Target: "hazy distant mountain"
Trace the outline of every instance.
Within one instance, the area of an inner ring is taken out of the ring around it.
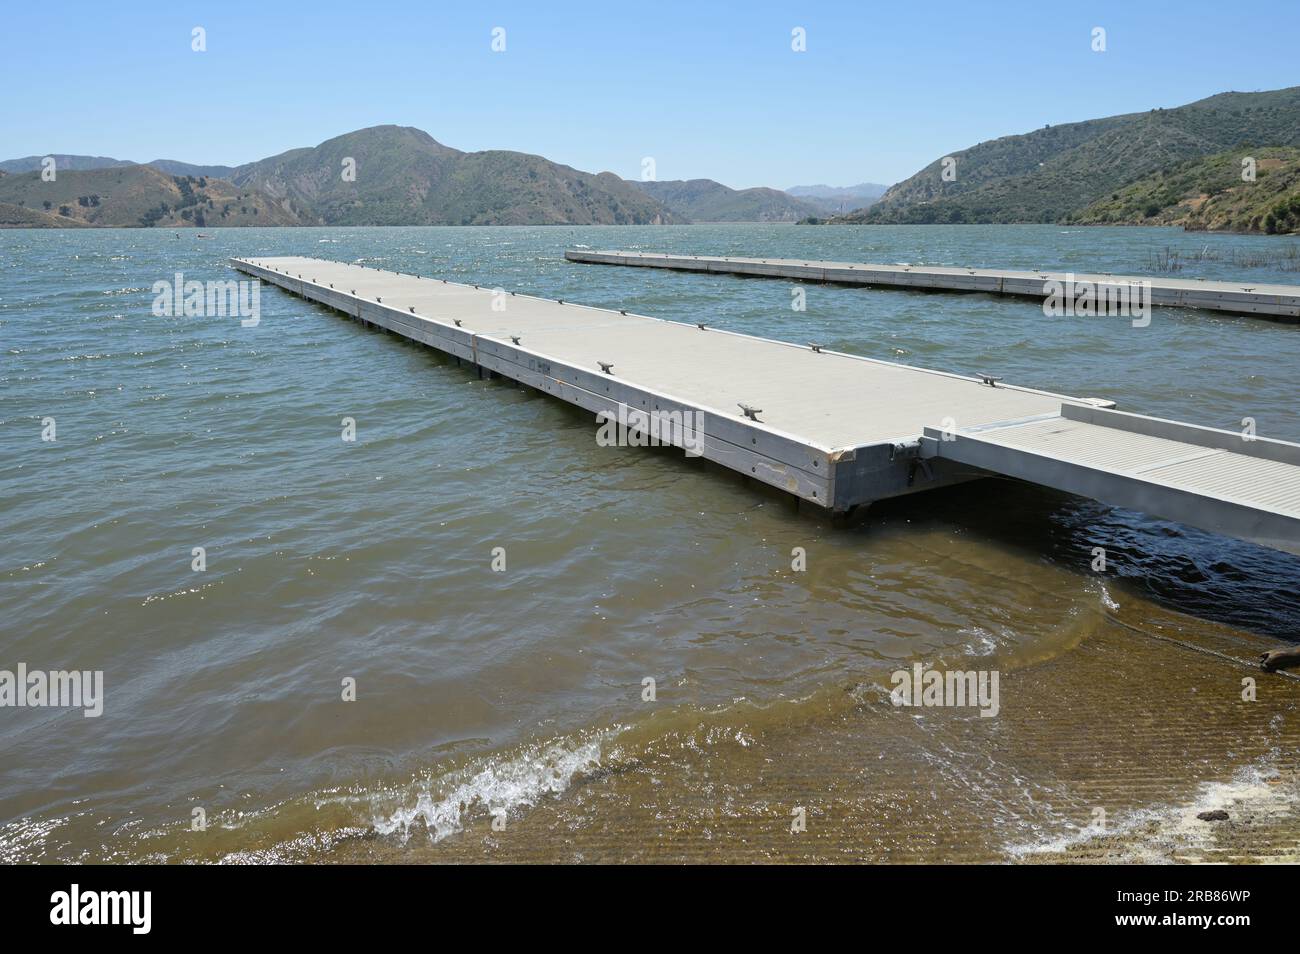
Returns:
[[[1055,126],[985,142],[951,154],[954,179],[943,179],[944,158],[937,159],[912,177],[891,187],[873,207],[844,216],[835,221],[881,223],[973,222],[1063,222],[1139,179],[1174,168],[1188,160],[1236,149],[1246,156],[1251,147],[1300,145],[1300,86],[1274,91],[1251,93],[1225,93],[1172,109],[1160,109]]]
[[[633,185],[653,197],[682,219],[693,222],[795,222],[820,214],[820,208],[775,189],[759,188],[735,190],[710,179],[663,181],[630,181]]]
[[[85,171],[106,168],[114,168],[141,164],[132,161],[105,157],[59,154],[53,154],[56,174],[63,171]],[[170,174],[228,178],[234,167],[227,166],[201,166],[174,160],[158,159],[145,164]],[[45,155],[0,161],[0,172],[19,173],[41,170]]]
[[[136,227],[151,226],[173,228],[254,225],[276,226],[304,224],[304,220],[269,196],[251,186],[238,187],[223,179],[170,176],[150,166],[134,164],[81,171],[59,171],[54,181],[43,181],[39,172],[7,175],[0,179],[0,203],[10,208],[0,219],[0,225],[11,227],[106,226]]]
[[[887,190],[889,186],[873,183],[862,183],[857,185],[844,187],[836,187],[824,185],[797,186],[784,190],[789,194],[818,207],[822,214],[841,214],[868,207],[879,199]]]
[[[316,147],[297,149],[235,169],[231,177],[234,183],[261,188],[304,216],[324,224],[359,225],[446,225],[654,224],[678,221],[663,206],[611,173],[589,174],[534,155],[503,151],[466,153],[440,144],[422,130],[389,125],[368,128],[333,138]],[[345,159],[355,162],[355,182],[344,179]]]
[[[828,198],[843,198],[847,199],[857,197],[876,198],[882,195],[888,189],[887,185],[872,183],[862,183],[857,185],[842,187],[837,187],[820,184],[807,186],[795,186],[784,190],[789,194],[799,197]]]
[[[134,165],[130,161],[114,159],[113,158],[62,154],[47,154],[0,161],[0,170],[10,173],[23,173],[40,170],[44,159],[51,155],[55,161],[55,171],[77,171]]]

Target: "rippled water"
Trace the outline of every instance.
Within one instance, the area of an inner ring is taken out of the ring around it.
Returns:
[[[957,372],[990,371],[1021,385],[1117,400],[1122,408],[1235,429],[1252,416],[1261,434],[1300,441],[1300,326],[1193,311],[1158,310],[1148,329],[1106,319],[1046,319],[1036,303],[989,297],[809,286],[802,314],[782,282],[565,264],[565,247],[589,247],[1143,273],[1164,248],[1219,253],[1180,274],[1300,283],[1300,273],[1228,262],[1232,250],[1279,252],[1288,241],[1140,228],[695,226],[689,227],[215,230],[210,237],[142,230],[0,231],[0,668],[104,670],[107,701],[98,720],[68,710],[0,708],[0,860],[765,860],[1039,859],[1102,853],[1161,858],[1231,849],[1244,858],[1293,854],[1297,682],[1248,670],[1252,657],[1300,633],[1300,559],[1001,479],[882,504],[852,527],[821,521],[777,495],[679,453],[597,447],[590,416],[504,381],[483,381],[433,352],[266,287],[256,329],[229,319],[153,317],[155,280],[228,278],[227,257],[299,253],[439,276],[766,335]],[[1002,671],[1002,714],[894,709],[884,697],[892,670],[919,662]],[[1205,844],[1185,810],[1233,798],[1267,821],[1267,840]],[[1102,850],[1085,830],[1098,804],[1120,822]],[[1259,700],[1242,703],[1241,678],[1259,676]],[[1110,554],[1106,575],[1089,570],[1096,545]],[[807,809],[808,831],[788,832],[793,808]],[[794,546],[807,548],[808,572],[791,571]],[[340,441],[341,418],[356,419],[357,442]],[[489,568],[495,546],[507,548],[506,573]],[[193,547],[206,547],[207,570],[191,570]],[[356,679],[357,702],[340,700],[343,679]],[[45,417],[56,419],[57,441],[40,440]],[[207,831],[190,831],[195,808],[207,813]],[[657,700],[642,701],[644,678],[657,680]]]

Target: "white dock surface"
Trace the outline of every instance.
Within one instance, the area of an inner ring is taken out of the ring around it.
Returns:
[[[854,285],[894,287],[903,289],[978,292],[1044,299],[1047,283],[1089,283],[1103,293],[1107,288],[1125,289],[1149,281],[1151,304],[1162,307],[1189,307],[1284,319],[1300,319],[1300,286],[1262,283],[1250,281],[1234,282],[1152,276],[1129,276],[1098,273],[1074,273],[898,264],[878,264],[737,257],[715,257],[646,252],[567,250],[565,259],[578,263],[616,265]]]
[[[1104,410],[1111,403],[998,384],[994,386],[960,376],[681,323],[317,259],[279,257],[233,260],[237,269],[593,411],[615,411],[620,403],[653,416],[688,410],[702,414],[705,458],[834,510],[995,473],[1015,476],[1300,553],[1300,445],[1264,440],[1243,443],[1239,435]],[[741,404],[757,409],[756,420],[745,416]]]

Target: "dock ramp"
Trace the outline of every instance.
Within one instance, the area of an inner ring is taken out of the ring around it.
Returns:
[[[926,427],[921,441],[921,457],[943,459],[1040,484],[1300,555],[1300,445],[1095,407],[1062,404],[1060,414],[961,430]]]

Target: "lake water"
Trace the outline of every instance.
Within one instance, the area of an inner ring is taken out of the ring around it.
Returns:
[[[598,447],[590,416],[505,381],[487,381],[426,349],[264,286],[257,328],[230,319],[153,316],[153,282],[234,278],[227,257],[292,254],[362,263],[764,335],[1077,395],[1113,398],[1121,408],[1237,430],[1251,416],[1260,434],[1300,441],[1300,326],[1197,311],[1158,310],[1146,329],[1122,319],[1047,318],[1032,300],[807,286],[807,311],[792,311],[790,283],[567,264],[570,246],[1144,274],[1168,247],[1184,253],[1183,276],[1300,283],[1292,239],[1047,226],[817,227],[744,225],[694,227],[250,229],[193,234],[143,230],[0,231],[0,668],[103,670],[103,716],[66,709],[0,708],[0,861],[975,860],[1295,858],[1300,844],[1295,767],[1300,684],[1250,668],[1258,654],[1300,635],[1300,559],[1005,479],[879,504],[851,527],[819,519],[772,492],[679,453]],[[891,672],[916,664],[1000,672],[1000,711],[895,708],[888,699]],[[1229,808],[1233,821],[1216,827],[1194,819],[1207,806]],[[1106,572],[1091,570],[1093,546],[1108,550]],[[357,441],[340,440],[342,417],[356,419]],[[791,570],[792,548],[807,549],[807,571]],[[495,546],[509,554],[505,573],[490,568]],[[205,547],[206,570],[192,570],[192,548]],[[343,680],[356,680],[356,702],[341,700]]]

